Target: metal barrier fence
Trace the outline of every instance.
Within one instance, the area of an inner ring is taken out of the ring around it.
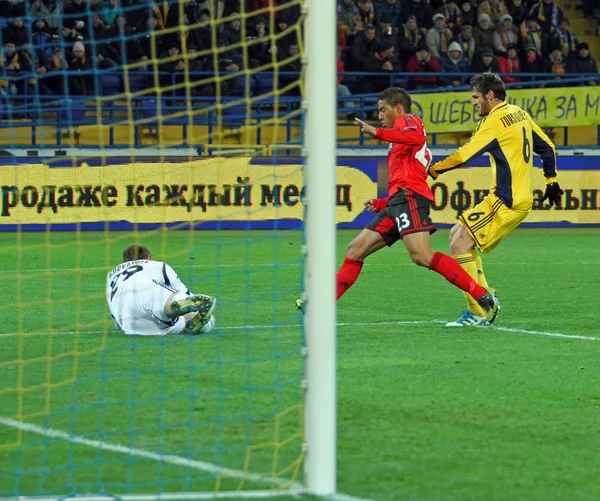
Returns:
[[[142,129],[155,128],[161,125],[181,126],[182,146],[196,146],[188,143],[188,127],[200,125],[208,127],[207,145],[214,144],[214,131],[218,128],[238,129],[243,125],[256,126],[257,144],[264,144],[262,136],[265,128],[277,126],[285,129],[285,144],[298,144],[299,133],[294,134],[294,130],[302,127],[300,95],[279,95],[264,97],[264,93],[273,93],[281,81],[301,78],[300,74],[292,72],[266,73],[243,72],[229,75],[235,93],[218,99],[209,95],[194,95],[189,86],[179,80],[183,75],[159,73],[159,79],[167,79],[168,83],[158,88],[140,84],[141,79],[154,79],[154,73],[134,72],[78,72],[60,71],[66,80],[71,76],[94,78],[97,91],[96,95],[42,95],[35,93],[36,85],[25,85],[21,94],[0,96],[0,128],[31,127],[31,142],[19,141],[25,147],[39,145],[38,131],[40,127],[56,128],[56,147],[61,145],[61,131],[83,126],[104,125],[110,127],[108,147],[125,146],[115,139],[114,126],[134,124],[134,147],[142,146]],[[468,91],[468,85],[420,89],[411,89],[411,78],[420,76],[457,77],[467,82],[473,73],[398,73],[394,74],[346,72],[340,74],[349,88],[359,90],[365,79],[381,78],[382,86],[402,86],[411,90],[411,94]],[[536,73],[520,76],[524,81],[506,84],[507,89],[536,87],[569,87],[585,85],[592,81],[599,85],[600,75],[563,74],[558,80],[556,74]],[[354,126],[350,120],[343,121],[344,115],[370,118],[376,113],[377,94],[355,93],[348,95],[338,95],[338,109],[341,119],[338,126]],[[337,138],[341,147],[350,142],[354,145],[363,146],[365,138],[357,133],[357,138]],[[192,72],[188,76],[202,82],[215,77],[214,73]],[[431,134],[435,145],[438,134]],[[27,76],[21,76],[24,83]]]

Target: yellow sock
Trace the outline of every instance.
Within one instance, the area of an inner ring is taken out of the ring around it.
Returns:
[[[454,258],[469,275],[474,280],[479,283],[478,280],[478,269],[473,258],[472,254],[453,255]],[[474,314],[481,317],[485,317],[486,313],[470,294],[464,293],[468,309]]]
[[[489,288],[483,269],[482,261],[480,256],[477,250],[473,248],[472,253],[473,259],[477,268],[477,281],[479,285],[485,288]]]

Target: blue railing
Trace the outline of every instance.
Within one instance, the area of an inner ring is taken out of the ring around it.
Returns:
[[[222,76],[235,82],[237,95],[224,96],[217,101],[216,97],[187,95],[186,86],[178,86],[177,78],[184,76],[170,73],[159,73],[158,77],[170,82],[160,88],[139,86],[135,89],[129,84],[139,78],[154,78],[153,74],[130,71],[126,76],[121,72],[88,72],[75,72],[75,75],[93,78],[100,92],[95,96],[55,95],[46,96],[28,92],[35,89],[24,86],[25,94],[0,96],[0,128],[31,127],[31,142],[19,141],[25,147],[39,146],[38,131],[40,127],[56,127],[56,147],[62,144],[61,131],[69,129],[100,124],[109,126],[109,147],[130,146],[115,139],[114,126],[127,125],[134,121],[134,147],[143,146],[142,133],[144,129],[154,130],[160,125],[181,126],[182,146],[196,146],[188,142],[190,126],[207,126],[208,132],[205,144],[214,144],[217,127],[224,127],[234,134],[242,125],[256,125],[257,144],[265,144],[262,140],[264,129],[275,125],[286,130],[285,144],[298,144],[293,131],[300,126],[300,96],[289,95],[263,96],[279,88],[278,83],[283,79],[290,81],[299,78],[300,74],[291,72],[269,73],[235,73]],[[417,76],[458,77],[466,82],[473,74],[457,73],[402,73],[392,74],[347,72],[339,75],[344,77],[344,84],[361,86],[361,79],[382,78],[382,87],[400,85],[410,88],[410,78]],[[575,75],[563,74],[558,82],[555,74],[538,73],[525,76],[531,81],[506,84],[507,88],[547,85],[558,86],[577,86],[593,80],[600,84],[600,75]],[[376,112],[377,94],[358,93],[347,96],[338,96],[338,113],[343,114],[355,114],[363,119]],[[410,93],[462,91],[468,90],[468,85],[457,87],[440,87],[428,89],[413,89]],[[356,138],[338,138],[338,144],[365,145],[365,138],[357,132]],[[188,75],[200,79],[215,78],[214,73],[196,72]],[[351,121],[341,121],[338,126],[354,127]],[[62,71],[53,75],[73,76],[73,72]],[[21,75],[14,81],[26,81],[27,75]],[[250,88],[249,100],[244,92]],[[435,145],[437,136],[432,134]]]

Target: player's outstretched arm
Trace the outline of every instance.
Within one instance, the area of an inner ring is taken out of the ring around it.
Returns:
[[[435,179],[440,174],[460,167],[471,159],[484,153],[492,149],[496,136],[495,132],[490,120],[483,119],[479,124],[475,132],[467,142],[447,158],[429,167],[428,171],[429,175]]]
[[[377,133],[377,129],[374,127],[359,119],[360,118],[355,118],[355,124],[360,128],[362,132],[373,137],[376,137]]]

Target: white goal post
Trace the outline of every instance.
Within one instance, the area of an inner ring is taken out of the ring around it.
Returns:
[[[306,84],[304,152],[305,158],[306,213],[305,222],[306,248],[305,286],[307,309],[304,321],[307,347],[305,413],[305,430],[307,453],[305,467],[305,486],[310,495],[330,495],[336,492],[336,310],[335,287],[336,252],[336,179],[336,4],[334,0],[306,0],[307,15],[305,27],[306,59]]]

